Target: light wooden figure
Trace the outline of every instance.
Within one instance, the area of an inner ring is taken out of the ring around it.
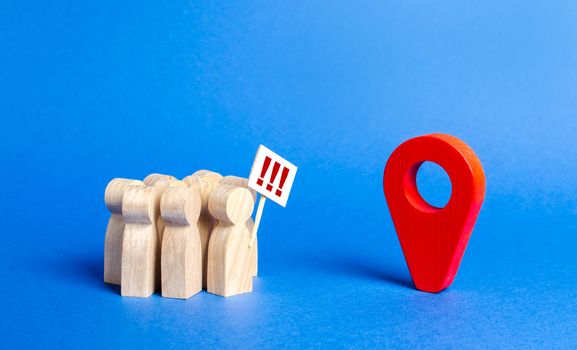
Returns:
[[[211,234],[208,252],[207,287],[208,292],[224,296],[230,296],[253,291],[253,267],[249,245],[250,241],[250,232],[245,223],[251,215],[254,205],[254,198],[248,189],[227,185],[219,185],[212,194],[209,200],[209,212],[218,222],[214,227]]]
[[[120,285],[121,281],[122,246],[124,233],[125,223],[122,213],[122,202],[124,193],[128,186],[133,185],[145,186],[141,181],[127,179],[117,178],[110,181],[105,191],[105,203],[111,214],[106,230],[104,256],[104,281],[111,284]]]
[[[168,183],[160,181],[156,183],[156,186],[159,186],[161,191],[165,192],[172,188],[186,188],[190,187],[183,181],[175,180]],[[161,250],[163,239],[164,233],[166,229],[167,224],[165,220],[161,214],[157,220],[157,227],[159,239],[159,251]]]
[[[240,177],[234,176],[225,176],[219,183],[224,184],[231,185],[241,187],[248,189],[251,193],[255,202],[256,202],[256,191],[248,187],[248,179]],[[253,268],[252,267],[253,276],[258,276],[258,240],[256,237],[254,243],[251,249],[251,256]],[[249,232],[252,232],[254,227],[254,222],[252,218],[253,217],[249,217],[246,223]]]
[[[178,181],[177,180],[174,176],[156,173],[152,173],[147,176],[143,181],[145,185],[150,186],[154,185],[157,182],[161,180],[166,180],[170,182],[174,181]]]
[[[182,186],[186,185],[182,183],[173,176],[155,173],[154,173],[147,176],[143,181],[147,186],[155,186],[159,190],[161,194],[170,186]],[[158,239],[157,238],[158,245],[156,263],[157,264],[156,271],[156,287],[159,288],[161,284],[161,259],[160,255],[162,249],[163,235],[165,227],[165,223],[160,214],[156,218],[156,223]]]
[[[154,173],[147,176],[143,181],[147,186],[155,186],[159,187],[161,191],[163,191],[172,184],[180,182],[176,178],[170,175],[158,174],[159,173]],[[164,221],[161,216],[159,216],[156,223],[157,227],[157,231],[159,235],[159,245],[162,241],[162,236],[164,229],[165,225]]]
[[[202,290],[202,257],[201,242],[197,224],[201,207],[199,187],[169,187],[162,196],[161,203],[161,214],[166,226],[164,230],[161,259],[162,293],[163,297],[186,299]]]
[[[148,297],[154,293],[157,275],[158,237],[156,221],[160,212],[159,208],[162,191],[158,186],[128,186],[123,197],[122,210],[125,222],[123,245],[121,275],[121,292],[122,296],[143,297]]]
[[[162,191],[173,183],[179,181],[174,176],[154,173],[147,176],[143,181],[147,186],[158,186]],[[165,224],[161,216],[159,216],[157,220],[157,230],[159,234],[159,242],[162,242],[161,236],[164,230]]]
[[[197,224],[201,240],[203,275],[203,289],[206,289],[207,284],[206,280],[207,276],[208,249],[210,237],[214,221],[208,210],[208,204],[210,196],[215,188],[219,185],[219,181],[223,178],[220,174],[206,170],[200,170],[191,175],[184,178],[183,181],[187,183],[189,186],[198,187],[200,192],[201,204],[201,212]]]

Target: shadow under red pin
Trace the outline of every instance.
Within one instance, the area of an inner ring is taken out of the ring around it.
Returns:
[[[485,191],[485,175],[480,161],[471,148],[458,138],[444,134],[432,134],[411,139],[401,144],[392,154],[387,162],[383,177],[384,192],[394,225],[411,275],[416,288],[422,291],[436,293],[445,289],[453,282],[484,199]],[[439,208],[430,205],[419,194],[416,183],[416,175],[421,165],[427,161],[434,162],[443,168],[449,176],[452,184],[452,192],[451,197],[445,207]]]

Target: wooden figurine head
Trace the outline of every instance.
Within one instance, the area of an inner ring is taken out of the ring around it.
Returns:
[[[244,224],[252,213],[254,206],[254,200],[252,195],[248,189],[229,185],[219,185],[212,193],[209,202],[209,211],[212,216],[220,222],[231,224]]]
[[[173,225],[184,226],[196,223],[200,214],[201,204],[200,194],[197,188],[186,187],[172,187],[165,191],[161,200],[161,209],[162,217],[166,223]]]
[[[218,186],[219,182],[223,177],[218,173],[206,170],[200,170],[191,175],[184,178],[183,181],[190,186],[198,187],[200,193],[201,201],[201,212],[204,216],[208,214],[208,204],[210,196],[214,189]]]
[[[127,223],[135,223],[150,224],[154,222],[157,216],[159,211],[157,198],[161,192],[157,187],[151,186],[128,186],[124,194],[122,208],[124,218]]]
[[[122,205],[124,193],[130,185],[144,186],[143,182],[138,180],[134,180],[121,178],[115,178],[109,182],[106,188],[105,193],[105,202],[106,206],[111,213],[116,214],[122,214]]]
[[[251,193],[253,197],[253,199],[256,203],[256,191],[248,187],[248,179],[236,176],[234,176],[228,175],[230,176],[226,176],[220,180],[221,185],[222,184],[231,185],[248,189]]]
[[[152,174],[148,175],[143,181],[147,186],[151,186],[155,185],[158,181],[164,180],[170,182],[178,180],[173,176],[155,173]]]

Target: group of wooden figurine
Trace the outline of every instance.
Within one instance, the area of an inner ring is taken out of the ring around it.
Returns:
[[[246,179],[233,176],[224,177],[217,173],[205,170],[200,170],[180,181],[169,175],[151,174],[142,181],[117,178],[108,183],[105,193],[105,203],[111,214],[105,238],[104,282],[121,286],[121,296],[148,297],[160,289],[163,297],[186,299],[205,289],[211,293],[223,296],[230,296],[253,291],[253,276],[257,275],[258,258],[256,236],[252,236],[253,221],[251,216],[254,208],[256,193],[248,188]]]

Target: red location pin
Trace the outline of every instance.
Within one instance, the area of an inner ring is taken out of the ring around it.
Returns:
[[[471,148],[458,138],[444,134],[432,134],[411,139],[403,143],[393,152],[386,165],[383,178],[384,192],[394,225],[411,275],[417,289],[427,292],[437,293],[448,287],[454,279],[484,199],[485,191],[485,177],[481,163]],[[426,161],[433,162],[441,166],[447,173],[452,183],[452,193],[450,199],[444,208],[438,208],[430,205],[419,194],[416,183],[416,177],[419,167]]]

